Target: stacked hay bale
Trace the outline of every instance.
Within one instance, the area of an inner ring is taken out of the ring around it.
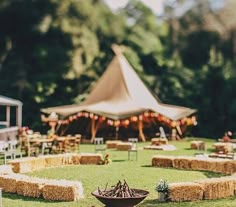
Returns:
[[[69,165],[73,164],[73,156],[76,156],[76,154],[68,153],[67,154],[63,154],[62,159],[62,164],[65,165]]]
[[[236,173],[236,161],[232,160],[213,159],[202,159],[198,158],[191,160],[191,169],[196,170],[201,170],[215,172],[226,174],[233,174],[235,171]]]
[[[153,156],[152,161],[152,166],[165,167],[173,167],[177,169],[194,170],[199,170],[215,172],[221,173],[225,174],[230,175],[236,172],[236,160],[214,159],[209,158],[205,159],[192,157],[186,157],[180,156],[182,157],[165,156],[161,156],[157,155],[159,156]]]
[[[7,163],[13,166],[12,167],[13,172],[18,173],[23,173],[30,172],[36,170],[40,170],[45,168],[46,162],[45,164],[45,159],[43,157],[39,157],[35,158],[31,157],[32,158],[24,158],[12,160]]]
[[[80,163],[81,156],[77,154],[75,155],[73,155],[72,158],[72,163],[75,165],[81,164]]]
[[[202,200],[203,198],[203,188],[200,184],[192,182],[183,182],[181,183],[175,183],[169,184],[169,200],[172,201],[178,202],[185,201],[193,201]]]
[[[102,159],[102,155],[101,154],[89,153],[84,153],[80,154],[80,163],[83,164],[98,164],[100,163]]]
[[[35,171],[43,169],[46,167],[46,163],[44,157],[39,157],[35,158],[31,158],[27,163],[27,165],[31,165],[30,168],[31,168],[30,172],[33,171]]]
[[[194,158],[192,157],[182,156],[184,157],[178,157],[173,159],[173,167],[179,169],[187,169],[187,170],[191,169],[191,163]]]
[[[46,163],[46,167],[57,167],[62,165],[63,163],[63,156],[61,155],[46,155],[48,156],[44,156],[45,161]]]
[[[21,195],[25,196],[38,198],[42,196],[42,192],[43,186],[49,181],[45,179],[36,178],[32,177],[29,177],[29,178],[21,180],[18,180],[16,184],[16,191],[18,195]]]
[[[116,149],[117,148],[117,144],[121,143],[121,141],[117,140],[110,140],[106,141],[106,148],[109,149]]]
[[[225,174],[229,174],[229,175],[234,173],[236,170],[236,162],[232,160],[216,159],[209,159],[208,162],[209,162],[208,167],[208,171],[216,172]]]
[[[25,175],[15,174],[11,174],[9,175],[0,175],[0,189],[1,187],[4,192],[12,193],[16,193],[19,195],[38,198],[42,196],[46,199],[49,200],[72,201],[76,201],[83,197],[83,190],[81,182],[76,181],[56,180],[50,180],[31,177]]]
[[[173,167],[173,163],[174,157],[168,156],[153,156],[152,161],[152,166],[168,168],[172,168]]]
[[[1,175],[0,178],[0,188],[2,188],[3,192],[14,193],[18,192],[17,191],[17,182],[21,180],[27,180],[28,178],[28,176],[17,174],[10,174],[8,175]]]
[[[123,142],[125,143],[120,142],[122,143],[118,143],[116,147],[117,150],[123,151],[127,151],[131,149],[132,147],[132,143],[126,142],[128,143]]]
[[[46,182],[48,183],[44,185],[42,192],[43,198],[47,200],[67,201],[76,201],[83,197],[83,190],[81,182],[70,181],[64,180],[50,180],[50,182]]]
[[[151,145],[167,145],[168,143],[168,139],[164,138],[152,138],[151,141]]]
[[[197,158],[199,159],[193,159],[191,162],[191,169],[196,170],[211,171],[212,167],[211,167],[212,165],[211,164],[212,162],[207,159],[201,159]],[[213,159],[212,161],[214,161]]]
[[[224,153],[224,154],[228,153],[233,152],[233,144],[231,143],[214,143],[213,145],[215,148],[216,153]]]
[[[46,167],[55,167],[63,165],[68,165],[73,164],[73,157],[78,155],[74,153],[65,153],[67,154],[51,155],[43,156],[43,159],[44,157],[46,163]]]
[[[204,193],[203,198],[206,199],[213,199],[226,198],[234,195],[234,183],[230,177],[221,177],[223,178],[218,178],[206,179],[198,181],[195,182],[199,184],[203,187]]]
[[[190,144],[191,149],[201,150],[205,150],[205,143],[202,141],[192,141]]]
[[[12,165],[12,169],[14,173],[19,173],[30,172],[31,168],[31,167],[24,163],[27,163],[27,158],[23,158],[25,159],[21,159],[13,160],[9,161],[8,164]],[[24,167],[22,166],[25,165]]]
[[[13,174],[14,173],[12,169],[12,166],[10,165],[1,165],[0,168],[0,172],[1,176],[3,174]]]
[[[234,195],[236,195],[236,175],[235,174],[227,178],[230,178],[234,186]]]

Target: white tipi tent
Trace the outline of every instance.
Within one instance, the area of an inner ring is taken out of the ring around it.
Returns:
[[[196,110],[184,107],[164,104],[159,101],[150,91],[145,85],[125,58],[122,53],[116,52],[115,56],[85,101],[81,104],[69,105],[42,109],[42,112],[47,113],[55,112],[60,115],[65,117],[82,111],[86,111],[115,120],[120,120],[132,116],[141,114],[147,111],[151,111],[162,115],[174,121],[175,121],[193,114]]]

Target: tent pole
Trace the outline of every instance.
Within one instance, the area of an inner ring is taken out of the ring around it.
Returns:
[[[10,127],[10,106],[6,106],[6,117],[7,127]]]
[[[58,133],[60,126],[61,128],[61,123],[60,125],[59,122],[56,128],[55,132],[57,135],[57,131]]]
[[[181,137],[183,136],[183,133],[180,127],[181,126],[176,126],[176,128],[178,132]]]
[[[22,105],[20,105],[16,107],[16,126],[21,127],[22,125]]]
[[[96,121],[93,117],[91,120],[91,143],[95,142],[94,141],[95,136],[96,137],[97,130],[98,128],[98,124],[97,127],[95,121]]]
[[[116,126],[115,129],[116,133],[115,134],[115,139],[118,140],[119,134],[119,126]]]
[[[138,126],[139,132],[139,136],[144,143],[146,141],[145,136],[143,132],[143,124],[142,120],[138,120]]]
[[[60,136],[63,136],[67,129],[68,129],[69,125],[70,124],[67,124],[64,129],[64,130],[61,131]]]

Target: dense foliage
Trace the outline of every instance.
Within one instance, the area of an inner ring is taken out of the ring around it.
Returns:
[[[234,89],[236,85],[235,66],[234,58],[236,53],[236,25],[229,22],[225,15],[235,19],[235,13],[228,10],[235,5],[231,0],[223,8],[214,9],[210,3],[214,1],[198,1],[191,8],[179,15],[176,11],[181,9],[186,1],[168,0],[162,17],[156,17],[153,12],[139,1],[131,0],[126,7],[118,12],[113,13],[105,3],[101,0],[2,0],[0,6],[0,22],[1,26],[0,33],[0,94],[21,100],[24,104],[23,119],[24,125],[28,125],[35,129],[40,129],[41,124],[40,117],[40,108],[51,106],[75,103],[83,100],[95,82],[104,71],[112,57],[111,44],[114,43],[126,45],[125,55],[142,79],[163,102],[191,107],[198,109],[198,125],[194,131],[195,135],[207,136],[211,137],[220,136],[227,130],[236,131],[234,121],[236,117],[236,97]]]

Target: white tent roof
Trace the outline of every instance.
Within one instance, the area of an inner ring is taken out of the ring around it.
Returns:
[[[160,102],[157,98],[155,98],[136,73],[126,59],[122,54],[117,54],[113,59],[109,65],[104,73],[98,81],[93,89],[85,101],[80,105],[71,105],[47,108],[41,111],[47,113],[55,112],[63,116],[67,116],[71,114],[74,114],[80,111],[86,111],[91,112],[108,117],[114,119],[121,119],[126,118],[130,116],[139,114],[146,111],[152,111],[160,114],[172,120],[177,120],[190,115],[194,113],[196,110],[184,107],[177,106],[164,104]]]
[[[0,105],[9,106],[17,106],[22,105],[22,102],[19,101],[14,99],[3,96],[0,95]]]

